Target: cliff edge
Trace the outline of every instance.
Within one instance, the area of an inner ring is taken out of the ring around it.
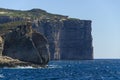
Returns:
[[[21,61],[33,63],[34,64],[45,65],[49,62],[50,58],[50,54],[49,52],[47,40],[44,36],[37,32],[32,31],[31,25],[27,24],[28,25],[20,25],[13,29],[10,29],[10,31],[4,35],[3,36],[4,39],[2,40],[4,41],[2,53],[3,56],[8,56],[14,59],[17,59]]]
[[[91,32],[92,30],[91,26],[92,22],[91,20],[82,20],[73,18],[69,18],[68,16],[59,15],[55,14],[52,14],[40,9],[35,9],[24,11],[16,10],[4,9],[0,9],[0,34],[7,33],[9,28],[14,28],[18,25],[24,24],[25,21],[26,23],[27,19],[30,19],[32,22],[32,29],[44,36],[48,40],[50,55],[50,59],[55,60],[55,59],[66,60],[81,60],[93,59],[93,49],[92,40],[92,36]],[[41,42],[32,41],[36,42],[34,45]],[[29,44],[29,40],[28,42],[24,42],[28,44]],[[39,49],[39,47],[37,46],[35,47]],[[36,39],[38,38],[34,38],[32,39]],[[3,20],[4,18],[4,22]],[[39,50],[38,52],[40,52]]]
[[[93,50],[92,41],[92,37],[91,30],[92,32],[91,25],[92,21],[88,20],[82,20],[70,18],[66,19],[59,19],[57,18],[53,20],[51,19],[44,19],[36,21],[35,21],[33,25],[33,29],[34,29],[38,32],[39,32],[47,38],[48,40],[51,55],[51,59],[69,60],[82,60],[93,59]]]

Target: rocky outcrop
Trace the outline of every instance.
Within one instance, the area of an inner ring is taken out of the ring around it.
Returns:
[[[49,54],[48,44],[47,41],[45,37],[39,33],[35,32],[33,32],[31,27],[28,23],[28,25],[22,25],[18,26],[14,29],[11,29],[11,31],[9,33],[5,34],[4,39],[4,48],[2,54],[3,55],[8,56],[14,59],[18,59],[22,61],[35,63],[38,64],[47,64],[49,60],[50,54],[49,56],[50,52]]]
[[[91,26],[91,21],[89,20],[70,19],[57,19],[57,18],[53,20],[51,19],[45,19],[37,21],[34,22],[33,27],[35,29],[42,34],[48,39],[48,42],[50,46],[51,59],[56,59],[67,60],[71,60],[88,59],[93,59],[93,50],[92,43]]]
[[[0,16],[0,24],[11,22],[18,21],[22,21],[23,19],[24,18],[16,17],[4,16]]]
[[[11,67],[17,67],[21,66],[24,67],[29,66],[37,68],[41,67],[45,67],[45,65],[40,65],[27,62],[19,61],[21,60],[11,58],[7,56],[0,56],[0,68]]]
[[[12,45],[14,41],[14,37],[12,36],[16,36],[15,44],[22,46],[24,48],[20,48],[22,56],[27,52],[24,52],[23,49],[26,50],[30,49],[32,50],[28,52],[32,55],[31,56],[35,53],[34,52],[37,54],[34,55],[41,57],[39,58],[34,59],[35,57],[28,59],[30,60],[35,59],[33,60],[40,59],[41,63],[43,61],[47,62],[49,60],[47,59],[44,60],[43,57],[46,58],[47,58],[46,54],[45,54],[43,55],[44,52],[48,46],[46,45],[45,48],[43,46],[41,47],[37,45],[42,43],[46,44],[46,42],[42,42],[42,40],[37,40],[36,36],[42,37],[40,36],[42,35],[47,38],[49,46],[49,50],[51,54],[51,56],[50,56],[52,60],[57,59],[66,60],[70,60],[89,59],[93,59],[93,48],[92,44],[91,25],[91,21],[89,20],[81,20],[73,18],[69,18],[68,16],[52,14],[40,9],[34,9],[26,11],[14,10],[4,9],[0,9],[2,16],[0,16],[0,34],[7,32],[8,32],[7,29],[8,29],[14,25],[19,24],[23,24],[27,19],[31,19],[33,22],[32,28],[36,31],[41,33],[42,34],[31,33],[29,36],[29,33],[24,33],[24,31],[20,32],[18,28],[16,30],[12,30],[12,33],[7,34],[10,35],[11,39],[8,35],[7,38],[5,41],[6,42],[7,40],[10,44],[10,46]],[[16,50],[19,46],[14,46],[14,45],[11,47],[10,49],[8,45],[7,48],[2,52],[6,52],[2,54],[4,54],[9,53],[6,51],[10,51],[11,54],[18,52],[16,53],[20,52],[15,50],[11,51],[11,48],[13,47],[15,47]],[[25,35],[23,36],[19,38],[20,35],[23,34]],[[44,56],[40,56],[38,53],[40,53]],[[11,13],[14,14],[16,15],[11,15]],[[26,43],[28,45],[23,45]],[[40,49],[44,50],[42,51],[42,53]],[[27,47],[30,46],[32,45],[32,47]],[[8,23],[6,24],[2,24],[4,23]],[[10,26],[8,27],[7,25],[8,25]],[[26,29],[25,29],[26,31],[28,30]],[[9,38],[10,39],[10,43],[9,40]],[[19,41],[23,40],[22,41],[22,42]],[[9,56],[11,56],[10,53]],[[18,53],[17,56],[19,56]],[[31,37],[34,36],[36,37]],[[20,57],[19,58],[22,60]],[[23,44],[21,45],[19,44]],[[5,45],[4,47],[6,47]],[[15,56],[17,55],[13,55]],[[17,57],[13,57],[15,58]],[[36,62],[35,60],[34,62]],[[19,23],[16,23],[17,22]],[[14,33],[16,34],[13,34]],[[20,39],[17,39],[18,38]],[[6,43],[5,44],[6,46]]]

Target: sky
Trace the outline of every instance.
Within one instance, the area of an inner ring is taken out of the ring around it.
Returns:
[[[0,0],[0,8],[16,9],[19,10],[28,10],[34,8],[39,8],[47,11],[48,12],[58,14],[66,15],[73,18],[78,18],[82,20],[92,20],[92,32],[93,40],[94,54],[94,58],[97,59],[107,59],[109,58],[120,59],[120,0]]]

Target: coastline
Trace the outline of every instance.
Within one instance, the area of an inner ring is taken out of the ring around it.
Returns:
[[[43,67],[45,67],[45,65],[37,64],[32,63],[28,62],[24,62],[17,59],[14,59],[7,56],[0,56],[0,68],[9,67],[14,67],[12,68],[20,66],[24,67],[29,66],[36,68]]]

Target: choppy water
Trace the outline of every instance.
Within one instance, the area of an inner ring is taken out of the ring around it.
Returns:
[[[44,68],[33,68],[29,66],[27,67],[19,67],[19,66],[16,68],[8,68],[0,69],[0,80],[120,80],[120,60],[114,60],[110,59],[112,60],[94,60],[78,61],[51,61],[48,65],[48,67]]]

